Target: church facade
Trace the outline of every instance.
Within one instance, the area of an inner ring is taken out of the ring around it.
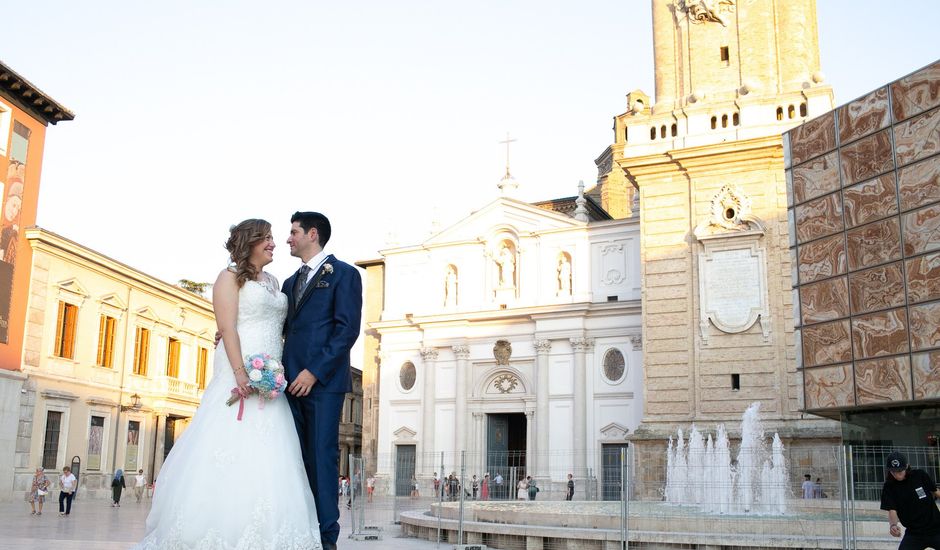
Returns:
[[[442,452],[445,472],[458,469],[460,452],[466,451],[468,475],[530,476],[562,483],[570,473],[581,479],[601,470],[603,455],[617,453],[642,418],[642,342],[640,326],[639,231],[637,218],[612,220],[584,196],[532,205],[504,195],[422,243],[382,251],[385,299],[381,319],[368,325],[378,340],[381,368],[378,375],[380,420],[376,428],[377,475],[394,481],[398,491],[406,490],[413,475],[423,484],[441,469]]]

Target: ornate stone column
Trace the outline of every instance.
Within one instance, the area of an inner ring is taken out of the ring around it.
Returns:
[[[471,448],[474,457],[471,463],[475,464],[481,480],[486,466],[485,461],[485,448],[484,421],[485,415],[481,412],[473,412],[473,441]]]
[[[429,475],[433,470],[435,463],[434,455],[435,411],[435,404],[436,400],[435,391],[436,360],[439,352],[434,348],[427,347],[420,350],[424,369],[424,394],[422,402],[423,408],[423,417],[422,432],[419,436],[422,444],[422,452],[425,474]]]
[[[587,462],[586,458],[588,447],[586,437],[586,390],[587,374],[585,370],[585,354],[593,345],[593,339],[583,338],[570,338],[573,353],[574,377],[573,443],[574,451],[574,468],[576,477],[584,477],[587,473]]]
[[[459,454],[463,450],[468,450],[466,433],[467,411],[467,382],[469,374],[469,364],[470,350],[468,345],[456,345],[451,348],[456,356],[455,387],[455,451]]]
[[[534,449],[534,461],[532,465],[532,471],[539,477],[548,477],[549,459],[547,455],[549,448],[549,355],[551,348],[551,340],[540,339],[533,342],[537,354],[536,369],[536,412],[535,416],[537,440]]]

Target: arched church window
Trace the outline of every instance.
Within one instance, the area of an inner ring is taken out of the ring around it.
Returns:
[[[665,138],[666,136],[666,126],[664,125],[663,124],[660,128],[660,136],[661,138]]]
[[[621,351],[613,347],[604,354],[603,362],[604,376],[611,382],[618,382],[623,378],[625,370],[625,359]]]
[[[722,128],[726,128],[728,125],[728,114],[723,114],[721,120],[721,124]]]
[[[656,138],[656,129],[655,127],[651,127],[650,130],[650,140],[655,140]]]
[[[713,116],[712,116],[710,121],[711,125],[711,129],[713,129],[713,130],[717,128],[717,117]]]
[[[673,123],[671,126],[671,135],[672,137],[676,137],[677,135],[677,124]]]
[[[399,376],[401,388],[405,391],[409,391],[414,387],[416,380],[416,369],[414,364],[410,361],[406,361],[401,367]]]
[[[788,118],[791,119],[795,118],[795,109],[794,105],[789,105],[788,110]]]
[[[734,113],[733,116],[733,124],[734,126],[738,126],[740,123],[740,118],[739,113]]]
[[[806,117],[807,115],[807,104],[805,103],[801,103],[800,106],[800,116],[802,117]]]
[[[783,109],[782,107],[778,107],[776,111],[776,120],[778,121],[782,121],[783,119]]]

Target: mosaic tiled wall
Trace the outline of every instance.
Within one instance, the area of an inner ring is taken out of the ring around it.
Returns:
[[[799,367],[803,370],[805,407],[812,412],[916,400],[940,399],[940,61],[789,131],[785,137],[791,255],[794,286],[794,303]]]

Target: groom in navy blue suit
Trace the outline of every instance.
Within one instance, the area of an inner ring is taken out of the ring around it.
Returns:
[[[339,424],[346,392],[352,391],[350,350],[359,336],[362,304],[361,277],[357,269],[323,252],[331,233],[330,221],[318,212],[297,212],[291,217],[292,226],[288,244],[292,255],[304,261],[302,267],[283,283],[282,292],[288,296],[289,308],[284,330],[283,363],[289,383],[287,395],[299,437],[304,463],[318,514],[322,541],[325,549],[335,548],[340,531],[337,493]]]

